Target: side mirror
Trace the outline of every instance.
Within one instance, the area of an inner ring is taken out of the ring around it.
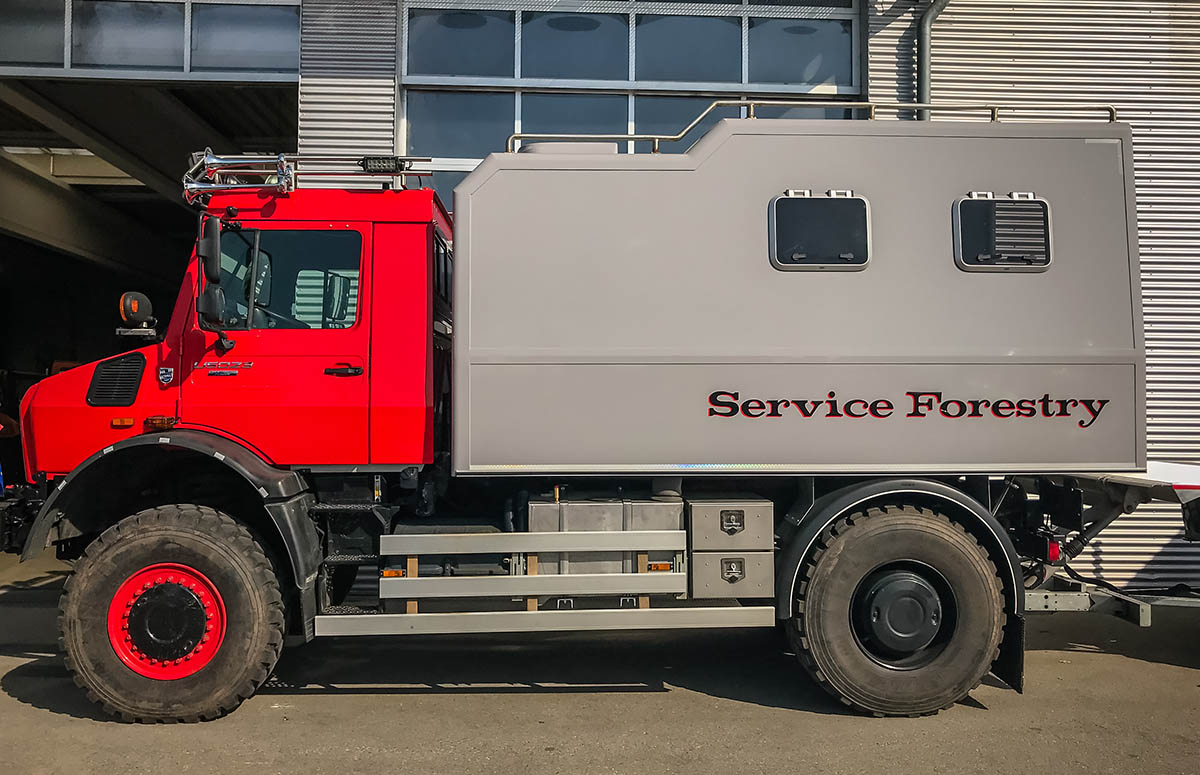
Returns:
[[[223,329],[224,315],[226,302],[224,291],[219,285],[209,284],[197,300],[197,314],[202,328],[215,332],[219,340],[219,348],[222,353],[227,352],[233,348],[235,342],[228,338]]]
[[[220,331],[222,327],[225,308],[226,304],[224,291],[220,286],[210,284],[204,289],[197,302],[197,314],[203,327],[209,330]]]
[[[201,260],[206,281],[211,284],[216,284],[220,282],[220,272],[221,254],[220,243],[221,231],[219,218],[214,217],[207,217],[204,221],[201,228],[201,235],[197,242],[197,255]]]
[[[350,289],[350,281],[347,277],[334,273],[328,273],[325,280],[322,318],[330,322],[341,322],[347,319],[349,311]]]

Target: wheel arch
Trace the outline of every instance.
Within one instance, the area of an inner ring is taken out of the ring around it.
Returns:
[[[59,540],[95,535],[122,518],[141,509],[171,502],[195,502],[218,508],[234,505],[240,513],[232,514],[260,534],[280,560],[281,582],[289,582],[302,591],[311,590],[320,561],[320,542],[307,510],[312,498],[303,479],[296,472],[273,467],[254,452],[227,438],[195,430],[178,430],[132,437],[95,453],[55,485],[36,517],[22,551],[22,561],[31,558],[48,545],[52,530],[57,528]]]
[[[925,479],[906,478],[902,479],[878,479],[846,486],[817,498],[801,519],[796,533],[783,551],[776,581],[776,616],[785,620],[792,617],[795,598],[795,586],[802,563],[811,552],[820,534],[843,515],[885,503],[924,506],[936,509],[961,526],[979,542],[995,565],[1002,581],[1006,619],[999,657],[993,665],[993,672],[1017,691],[1023,690],[1024,618],[1024,592],[1019,557],[1006,531],[986,507],[973,497],[959,489],[940,481]]]

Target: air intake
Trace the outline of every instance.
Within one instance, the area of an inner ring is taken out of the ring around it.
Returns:
[[[96,367],[86,397],[89,406],[99,406],[124,407],[133,405],[136,398],[146,362],[145,356],[140,353],[131,353],[101,362]]]

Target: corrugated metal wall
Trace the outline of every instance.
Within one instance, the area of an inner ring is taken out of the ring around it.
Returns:
[[[397,47],[399,38],[396,0],[304,0],[301,9],[301,47],[298,144],[300,154],[385,155],[400,152],[395,148]],[[304,186],[378,186],[378,180],[334,177],[304,180]],[[325,164],[324,169],[336,169]]]
[[[1043,0],[953,0],[933,28],[933,101],[1022,103],[1043,102],[1101,102],[1115,104],[1134,131],[1145,323],[1148,353],[1148,444],[1151,459],[1200,464],[1200,3],[1159,0],[1076,0],[1054,3]],[[1114,524],[1074,566],[1122,584],[1200,583],[1200,545],[1185,544],[1177,508],[1146,507]],[[870,94],[874,100],[914,99],[915,14],[927,4],[918,0],[871,0]]]

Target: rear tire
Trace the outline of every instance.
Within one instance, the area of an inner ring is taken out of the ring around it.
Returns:
[[[884,506],[841,518],[819,536],[813,552],[802,562],[796,586],[795,615],[789,622],[788,635],[793,649],[816,682],[847,706],[876,715],[925,715],[939,711],[964,698],[984,677],[997,656],[1004,616],[1001,580],[986,552],[961,526],[930,510],[914,506]]]
[[[216,718],[234,709],[268,678],[278,659],[283,645],[284,611],[277,578],[266,552],[246,528],[216,509],[195,505],[169,505],[138,512],[105,531],[87,548],[67,581],[60,603],[59,628],[67,667],[80,687],[107,712],[132,722],[197,721]]]

